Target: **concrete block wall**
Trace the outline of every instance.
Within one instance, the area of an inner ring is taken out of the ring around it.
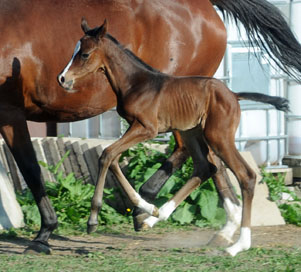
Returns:
[[[46,137],[48,138],[32,138],[32,142],[35,150],[38,161],[41,161],[50,165],[57,165],[68,150],[71,153],[67,156],[58,170],[63,172],[65,176],[73,172],[76,178],[83,180],[84,183],[96,184],[98,173],[98,159],[102,153],[103,149],[112,143],[114,141],[106,140],[92,139],[66,138]],[[20,192],[28,188],[6,144],[1,139],[0,144],[0,164],[2,164],[4,169],[3,172],[7,174],[9,182],[12,184],[15,190]],[[109,171],[106,182],[106,188],[120,187],[119,193],[115,193],[115,200],[113,201],[108,200],[107,202],[120,212],[124,213],[128,207],[132,207],[112,173]],[[54,176],[45,168],[41,165],[41,177],[44,182],[49,181],[54,182],[55,180]]]
[[[70,152],[69,156],[63,161],[60,170],[67,175],[73,171],[77,179],[82,179],[84,183],[88,183],[95,184],[97,179],[98,171],[98,159],[104,148],[111,144],[113,141],[93,139],[89,139],[85,140],[77,138],[37,138],[32,140],[33,144],[38,160],[45,162],[49,165],[56,165],[68,150]],[[271,225],[284,224],[284,220],[281,216],[276,204],[267,200],[268,195],[268,191],[265,184],[259,184],[260,174],[257,165],[249,152],[243,152],[242,155],[256,172],[258,177],[255,196],[253,205],[252,222],[252,226],[265,225]],[[6,180],[6,184],[9,183],[11,187],[21,191],[25,189],[26,185],[22,176],[17,168],[13,158],[4,142],[0,142],[0,163],[4,166],[2,170]],[[120,189],[115,195],[115,199],[111,203],[108,199],[107,203],[112,206],[120,212],[125,213],[127,208],[132,208],[131,204],[125,195],[112,173],[110,171],[107,176],[106,185],[107,188],[120,188]],[[41,176],[44,181],[55,181],[54,176],[47,170],[41,166]],[[229,172],[232,181],[235,185],[235,178]],[[0,192],[6,194],[1,185]],[[4,173],[8,173],[7,177]],[[11,208],[15,211],[17,209]]]
[[[10,182],[2,165],[0,163],[0,230],[5,229],[14,228],[18,228],[24,226],[23,215],[21,208],[19,204],[16,199],[14,189],[12,183]]]

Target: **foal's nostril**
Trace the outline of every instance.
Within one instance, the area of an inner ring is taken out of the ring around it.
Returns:
[[[71,90],[73,85],[73,80],[66,81],[66,79],[63,75],[59,75],[57,78],[58,81],[61,86],[62,87],[66,89],[67,90]]]

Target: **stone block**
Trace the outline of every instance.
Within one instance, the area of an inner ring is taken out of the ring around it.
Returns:
[[[82,177],[81,177],[84,181],[86,183],[91,183],[91,178],[87,164],[84,157],[83,152],[80,145],[78,141],[77,141],[72,144],[73,150],[77,159],[78,165],[81,171],[82,175]]]
[[[60,155],[60,151],[59,153],[58,147],[54,138],[47,138],[48,147],[53,161],[53,165],[56,166],[58,165],[62,157]],[[64,165],[62,164],[61,163],[58,169],[58,172],[63,171],[61,172],[65,172]]]
[[[47,164],[50,166],[54,165],[55,164],[52,156],[48,140],[47,138],[44,138],[41,142],[43,150],[44,150],[44,152]]]
[[[70,152],[68,157],[69,157],[72,169],[72,173],[73,172],[76,179],[80,179],[82,178],[82,174],[79,166],[78,163],[75,152],[74,152],[71,141],[67,141],[66,143],[65,141],[65,149]]]
[[[81,145],[81,150],[82,148],[84,158],[86,162],[90,175],[89,183],[95,185],[97,181],[98,167],[98,162],[97,155],[95,156],[94,157],[92,153],[95,152],[96,154],[95,148],[93,148],[89,149],[89,147],[87,143],[83,143],[85,144]]]
[[[65,147],[65,144],[63,139],[61,138],[57,138],[56,145],[57,143],[58,151],[59,153],[61,158],[63,158],[67,151]],[[73,171],[72,169],[71,162],[69,156],[68,156],[64,159],[63,163],[64,167],[66,173],[65,174],[66,176],[72,172]]]
[[[293,178],[297,179],[301,179],[301,155],[285,155],[282,161],[283,164],[287,165],[293,169]]]
[[[279,174],[277,173],[285,175],[285,180],[284,180],[286,185],[292,185],[293,183],[293,169],[288,167],[283,166],[279,166],[277,167],[270,167],[265,169],[265,170],[267,173],[271,173],[275,175]]]
[[[249,165],[255,172],[257,176],[254,196],[252,206],[251,226],[265,226],[280,225],[284,225],[285,222],[275,202],[273,202],[268,199],[269,195],[269,192],[266,184],[260,182],[262,178],[258,167],[250,152],[241,152],[242,156]],[[237,193],[241,195],[240,187],[236,178],[231,171],[227,169],[230,179],[235,188]]]
[[[9,169],[9,175],[10,175],[14,185],[15,190],[20,192],[24,189],[23,188],[22,184],[24,183],[22,175],[19,172],[19,170],[11,153],[7,145],[5,143],[3,146]]]
[[[47,163],[47,161],[45,157],[43,149],[39,140],[37,139],[36,139],[32,141],[33,146],[36,154],[37,160],[42,162]],[[43,182],[47,181],[51,181],[52,180],[52,176],[50,172],[44,167],[40,165],[41,171],[41,175]]]
[[[7,176],[6,171],[0,163],[0,229],[18,228],[24,226],[23,215],[21,208],[19,204],[16,199],[14,188]]]

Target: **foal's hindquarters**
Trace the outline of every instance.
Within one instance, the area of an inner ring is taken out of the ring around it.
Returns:
[[[249,249],[251,245],[251,208],[256,180],[256,176],[254,171],[249,166],[239,153],[235,145],[235,133],[239,124],[240,118],[240,107],[236,95],[225,86],[219,83],[220,88],[215,88],[208,107],[208,113],[205,124],[203,128],[204,137],[206,142],[212,149],[215,153],[230,169],[234,174],[239,182],[242,194],[243,205],[240,236],[237,242],[226,250],[230,255],[235,256],[238,252]]]
[[[243,209],[241,219],[241,232],[239,240],[233,245],[225,250],[234,257],[238,252],[249,249],[251,245],[251,206],[256,178],[255,174],[242,157],[237,150],[235,144],[235,133],[239,124],[240,118],[240,107],[238,101],[237,95],[229,90],[224,84],[214,79],[200,79],[194,78],[191,80],[191,94],[183,93],[180,87],[178,90],[181,94],[182,103],[179,103],[176,93],[169,98],[170,102],[174,99],[177,103],[176,111],[169,110],[168,116],[173,115],[173,126],[182,127],[180,133],[186,147],[193,160],[194,166],[193,176],[176,195],[159,209],[159,218],[152,217],[145,220],[145,224],[151,227],[157,222],[168,217],[171,213],[199,184],[215,174],[217,169],[214,161],[209,153],[208,145],[214,152],[232,171],[239,182],[241,188],[243,201]],[[225,226],[219,235],[230,241],[237,227],[230,224]],[[190,129],[184,129],[185,126],[192,124],[194,120],[198,120],[199,116],[201,116],[197,125]],[[177,78],[174,82],[181,86],[182,81],[187,88],[186,79],[177,81]],[[177,115],[177,111],[181,113],[185,112],[185,118],[181,114]],[[194,97],[194,99],[187,99],[190,97]],[[165,102],[169,99],[163,99]],[[197,83],[198,87],[193,83]]]
[[[239,124],[240,116],[240,107],[236,95],[229,90],[225,85],[213,80],[214,82],[208,81],[209,90],[208,95],[203,95],[203,105],[207,105],[206,113],[198,126],[191,129],[179,131],[187,149],[193,160],[194,170],[192,177],[174,197],[162,206],[159,210],[159,218],[152,217],[148,218],[144,221],[147,226],[151,227],[159,221],[167,219],[172,212],[191,192],[215,173],[217,169],[209,153],[208,145],[215,153],[232,171],[237,178],[241,188],[243,200],[243,207],[241,223],[241,231],[239,239],[235,244],[225,250],[233,257],[239,252],[249,249],[251,245],[251,206],[256,178],[255,174],[238,152],[235,146],[235,133]],[[231,225],[225,227],[219,235],[224,236],[227,240],[231,239],[237,227],[230,224]]]

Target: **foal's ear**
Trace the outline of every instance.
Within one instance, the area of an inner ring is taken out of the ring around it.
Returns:
[[[81,23],[81,27],[85,34],[91,29],[88,25],[87,21],[86,21],[85,17],[82,17]]]
[[[97,39],[101,39],[107,32],[107,27],[108,23],[107,25],[107,20],[105,19],[103,24],[98,28],[96,36]]]

